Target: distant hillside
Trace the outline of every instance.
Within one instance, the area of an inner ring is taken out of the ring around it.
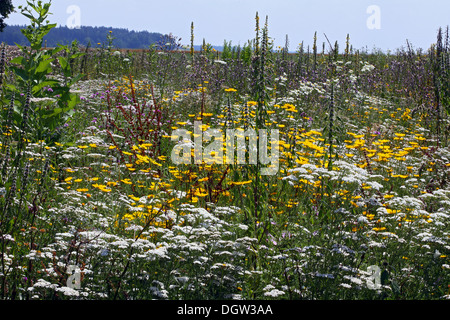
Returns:
[[[99,43],[107,43],[107,36],[111,30],[114,38],[113,45],[116,47],[126,49],[141,49],[148,48],[150,44],[155,43],[163,39],[164,35],[159,33],[153,33],[145,31],[130,31],[127,29],[118,28],[96,27],[84,26],[79,29],[71,29],[64,26],[60,26],[51,30],[45,38],[47,47],[54,47],[58,44],[71,44],[74,40],[78,41],[80,45],[87,46],[89,42],[94,47]],[[28,45],[27,40],[20,30],[26,26],[8,25],[0,35],[0,43],[4,42],[11,46],[17,43],[23,45]]]

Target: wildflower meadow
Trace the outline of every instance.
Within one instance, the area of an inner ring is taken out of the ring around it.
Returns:
[[[0,299],[5,300],[420,300],[450,300],[450,139],[450,35],[447,27],[436,30],[438,40],[425,51],[408,45],[390,54],[353,49],[349,35],[345,44],[326,42],[321,49],[314,34],[314,46],[275,47],[270,36],[269,17],[255,16],[255,37],[241,47],[226,42],[221,52],[204,41],[200,51],[182,44],[173,34],[143,50],[128,50],[114,46],[114,33],[105,34],[105,42],[87,49],[74,43],[46,49],[43,38],[56,25],[49,22],[50,4],[30,0],[21,10],[31,22],[22,30],[30,45],[1,46],[0,77]],[[196,34],[193,22],[191,42]]]

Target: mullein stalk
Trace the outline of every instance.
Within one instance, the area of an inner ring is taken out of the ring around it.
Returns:
[[[257,102],[259,98],[259,96],[258,98],[259,92],[259,83],[260,79],[259,75],[260,69],[260,37],[259,16],[257,11],[255,19],[256,25],[255,29],[256,33],[256,35],[254,41],[254,49],[252,58],[251,63],[252,61],[252,84],[253,88],[252,89],[253,97]]]
[[[7,144],[5,152],[5,156],[3,157],[2,170],[1,175],[2,173],[2,178],[5,178],[7,174],[8,164],[10,156],[10,146],[8,145]]]
[[[230,99],[228,99],[227,110],[226,123],[226,127],[231,129],[234,126],[232,112],[232,108],[231,104]]]
[[[13,112],[15,95],[13,91],[11,97],[11,101],[8,110],[4,125],[3,134],[3,143],[2,148],[5,152],[4,156],[0,162],[0,166],[2,166],[2,177],[5,177],[9,158],[10,154],[10,144],[9,146],[10,141],[11,129],[10,130],[11,125],[12,113]]]
[[[191,22],[191,30],[190,47],[190,53],[192,60],[193,63],[194,61],[194,22]]]
[[[447,73],[450,68],[450,59],[449,55],[450,43],[450,33],[449,26],[447,26],[446,31],[445,41],[444,52],[445,52],[443,64],[444,64],[444,69]]]
[[[307,75],[309,73],[310,65],[310,48],[308,44],[307,50],[306,65],[306,71]]]
[[[359,50],[356,50],[355,57],[355,72],[356,76],[359,76],[360,64],[359,66],[360,57]]]
[[[0,65],[0,89],[3,85],[3,81],[5,68],[6,60],[6,50],[4,46],[3,45],[1,50]]]
[[[329,111],[329,129],[328,133],[329,151],[328,170],[331,170],[332,166],[333,146],[333,133],[334,113],[334,83],[332,83],[331,86],[330,100]]]
[[[12,177],[12,182],[9,191],[6,196],[5,203],[0,221],[1,224],[8,222],[6,221],[7,219],[6,214],[9,208],[14,196],[15,196],[16,192],[17,172],[17,168],[16,170],[14,170]]]
[[[347,62],[349,57],[350,49],[350,37],[348,33],[347,35],[346,42],[345,57],[345,61]]]
[[[255,127],[256,135],[260,137],[259,131],[266,127],[267,114],[266,103],[268,98],[266,88],[266,65],[268,61],[269,46],[268,27],[268,17],[266,16],[265,26],[262,30],[262,36],[260,41],[259,36],[259,19],[257,19],[257,35],[256,43],[261,45],[256,52],[253,60],[254,64],[255,82],[254,98],[257,102],[255,122]],[[262,216],[264,212],[261,205],[267,196],[266,189],[260,176],[261,169],[260,156],[260,148],[257,148],[257,164],[252,168],[255,179],[253,185],[253,198],[255,227],[255,233],[260,235],[259,241],[262,241],[263,237],[266,233],[269,221]],[[260,231],[261,226],[257,224],[258,221],[263,222],[263,229],[261,233]]]
[[[243,120],[244,130],[247,130],[250,125],[249,116],[249,110],[248,103],[245,103],[244,105],[243,116]]]
[[[259,88],[258,97],[257,122],[257,128],[259,129],[265,127],[265,120],[267,115],[266,112],[266,101],[267,97],[266,86],[266,76],[265,78],[266,70],[266,65],[268,50],[268,21],[266,16],[265,26],[262,31],[262,35],[261,52],[259,64],[259,70],[258,74],[259,78],[258,90]]]
[[[302,42],[299,46],[298,54],[297,65],[297,70],[298,76],[300,76],[302,72],[303,57],[304,51],[303,40]]]
[[[285,45],[283,51],[283,60],[286,61],[288,56],[289,48],[289,39],[287,34],[286,33],[285,41]]]
[[[313,70],[316,71],[317,59],[317,33],[316,31],[314,35],[313,48]]]
[[[9,106],[6,120],[5,127],[6,132],[9,133],[8,131],[10,130],[12,118],[13,113],[14,109],[15,97],[15,93],[14,90],[11,94],[10,102]]]
[[[325,59],[325,48],[326,46],[324,41],[322,44],[322,52],[320,61],[324,61]]]
[[[338,41],[335,42],[334,51],[334,58],[336,62],[337,62],[337,61],[339,57],[339,48]]]
[[[435,93],[436,103],[435,101],[436,115],[436,119],[437,123],[436,126],[437,144],[438,148],[440,144],[440,138],[441,116],[441,86],[442,64],[442,55],[443,51],[442,34],[442,28],[439,28],[437,37],[435,61],[434,62],[434,71],[433,76]]]
[[[260,37],[259,32],[260,34],[259,17],[258,12],[257,12],[255,17],[256,25],[255,30],[256,34],[254,46],[255,55],[258,56],[259,54],[259,49]]]
[[[20,199],[21,203],[23,199],[24,198],[28,182],[29,172],[29,164],[28,162],[25,166],[21,179]],[[20,206],[19,207],[20,209]]]

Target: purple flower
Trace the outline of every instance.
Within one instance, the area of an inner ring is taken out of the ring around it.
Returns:
[[[291,237],[291,233],[289,232],[282,232],[282,238],[288,237],[289,239]]]

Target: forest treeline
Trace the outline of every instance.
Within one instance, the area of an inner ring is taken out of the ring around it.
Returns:
[[[159,42],[164,38],[164,34],[145,31],[136,31],[120,28],[97,27],[83,26],[77,29],[72,29],[65,26],[59,26],[51,30],[45,37],[45,45],[49,47],[54,47],[58,44],[66,45],[72,43],[75,39],[79,45],[85,46],[89,45],[93,47],[101,45],[109,45],[108,35],[112,40],[113,46],[118,48],[141,49],[147,48],[152,44]],[[13,25],[8,25],[0,35],[0,43],[4,42],[9,45],[19,44],[27,46],[28,42],[20,30],[27,26]]]

